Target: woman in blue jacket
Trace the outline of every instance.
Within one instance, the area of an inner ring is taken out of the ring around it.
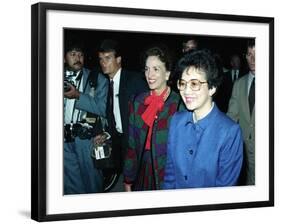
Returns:
[[[186,111],[178,112],[172,118],[169,129],[167,155],[167,161],[165,170],[164,185],[164,189],[203,187],[207,187],[228,186],[235,185],[239,176],[243,158],[243,143],[242,134],[239,126],[223,113],[221,112],[213,101],[213,97],[220,83],[220,79],[216,62],[208,50],[198,50],[185,55],[178,63],[178,70],[181,76],[177,84],[182,99],[187,109]]]

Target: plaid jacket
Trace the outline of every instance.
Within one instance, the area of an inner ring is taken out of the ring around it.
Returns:
[[[170,120],[173,114],[177,111],[180,100],[179,95],[172,91],[165,102],[163,110],[159,113],[157,118],[154,123],[151,141],[151,150],[144,150],[148,128],[142,119],[141,116],[147,107],[144,103],[144,99],[149,95],[149,92],[143,93],[137,96],[133,102],[129,102],[129,140],[124,166],[124,182],[126,183],[133,184],[133,190],[146,190],[161,189],[163,183],[165,166],[166,162],[167,144],[168,129]]]

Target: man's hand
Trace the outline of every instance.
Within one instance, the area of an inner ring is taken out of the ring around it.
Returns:
[[[106,132],[103,133],[98,135],[96,135],[93,139],[93,143],[96,145],[102,145],[106,140],[110,138],[110,135]]]
[[[124,188],[125,192],[131,192],[132,190],[132,186],[133,185],[124,183]]]
[[[64,97],[65,97],[69,99],[79,99],[80,95],[80,93],[73,85],[69,84],[70,90],[66,92],[64,92]]]

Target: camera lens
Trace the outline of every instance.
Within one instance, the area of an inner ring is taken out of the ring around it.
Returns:
[[[68,92],[70,89],[69,82],[65,81],[64,82],[64,92]]]

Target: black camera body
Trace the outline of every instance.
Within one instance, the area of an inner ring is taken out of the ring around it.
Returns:
[[[64,92],[68,92],[70,89],[70,85],[72,85],[76,88],[75,84],[73,80],[70,79],[72,78],[64,77]]]
[[[75,137],[79,137],[81,139],[90,139],[94,136],[96,135],[96,131],[94,127],[92,125],[85,123],[80,122],[82,123],[69,124],[65,124],[64,127],[64,138],[65,142],[73,142],[75,138]]]

